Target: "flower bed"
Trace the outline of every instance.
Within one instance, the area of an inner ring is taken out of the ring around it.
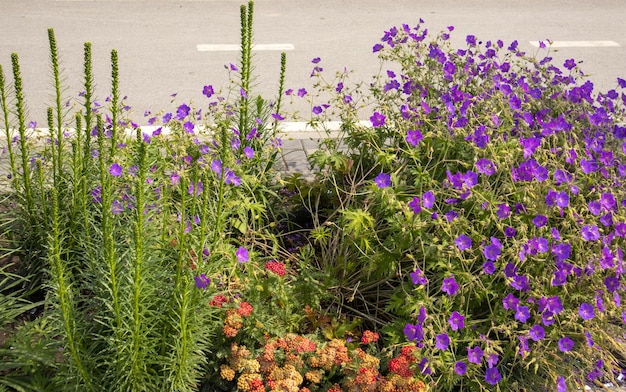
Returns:
[[[49,32],[57,107],[48,110],[48,135],[37,139],[35,125],[26,122],[17,54],[12,57],[13,87],[9,88],[0,68],[0,95],[13,190],[6,198],[18,208],[6,214],[4,237],[13,241],[21,256],[21,291],[1,290],[14,313],[34,299],[27,286],[46,299],[44,312],[20,326],[4,345],[1,385],[20,390],[59,389],[69,385],[84,390],[212,390],[271,391],[573,390],[587,384],[617,381],[625,361],[623,248],[626,225],[624,179],[626,81],[618,79],[616,89],[598,95],[572,58],[558,68],[544,51],[528,57],[516,45],[467,37],[463,49],[449,46],[453,27],[432,37],[422,25],[392,27],[373,48],[385,71],[368,84],[352,84],[344,72],[327,78],[319,58],[312,60],[316,90],[284,89],[285,56],[276,100],[255,97],[250,85],[253,5],[241,7],[242,58],[229,68],[238,78],[226,93],[205,85],[202,109],[180,102],[170,112],[145,113],[144,119],[154,130],[148,133],[130,119],[117,85],[117,52],[111,52],[113,82],[104,108],[96,104],[91,75],[91,44],[85,44],[85,84],[72,126],[61,105],[62,89],[54,33]],[[281,148],[277,132],[288,100],[311,99],[310,125],[323,133],[326,120],[341,120],[339,138],[325,138],[310,159],[314,181],[285,176],[273,167]],[[369,125],[359,120],[367,112]]]

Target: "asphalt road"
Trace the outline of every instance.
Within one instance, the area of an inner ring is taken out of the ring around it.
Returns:
[[[238,61],[238,51],[198,51],[198,44],[237,44],[239,40],[239,8],[243,0],[154,0],[150,1],[58,0],[0,0],[0,60],[6,76],[10,79],[10,54],[16,51],[20,56],[30,120],[45,123],[45,107],[52,101],[47,38],[47,28],[55,28],[66,83],[65,96],[74,99],[80,90],[83,44],[87,40],[93,44],[97,95],[102,99],[110,92],[109,58],[111,49],[119,50],[122,93],[128,96],[128,104],[133,107],[133,116],[141,120],[145,109],[156,110],[172,108],[170,94],[177,93],[176,103],[193,101],[200,106],[206,101],[201,93],[203,85],[212,84],[215,88],[227,86],[228,74],[224,66]],[[258,44],[292,44],[294,49],[287,52],[287,88],[310,87],[311,58],[320,57],[322,67],[330,74],[343,69],[354,70],[353,80],[366,80],[379,71],[378,59],[372,54],[372,47],[391,26],[407,23],[412,26],[422,17],[430,31],[437,32],[451,25],[455,26],[452,43],[463,45],[466,34],[473,34],[484,40],[502,39],[506,44],[518,39],[522,49],[530,53],[537,51],[529,42],[548,39],[556,41],[612,41],[620,46],[560,48],[553,56],[560,66],[567,57],[583,60],[582,66],[598,89],[605,90],[616,87],[616,77],[626,77],[626,0],[596,0],[587,2],[576,0],[532,0],[518,1],[502,0],[462,1],[452,0],[256,0],[255,5],[255,37]],[[258,91],[271,98],[277,90],[280,51],[257,51],[255,55]]]

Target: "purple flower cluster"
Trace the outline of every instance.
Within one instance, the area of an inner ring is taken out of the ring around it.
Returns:
[[[380,173],[373,181],[379,188],[396,187],[412,214],[402,232],[405,236],[412,226],[411,238],[423,236],[412,252],[423,247],[424,266],[410,273],[422,313],[427,314],[422,304],[444,303],[448,311],[427,307],[434,320],[426,329],[426,318],[405,325],[406,340],[434,346],[434,352],[461,377],[481,370],[486,384],[496,385],[503,379],[499,371],[511,369],[494,359],[485,328],[501,323],[523,359],[536,350],[553,349],[564,355],[594,345],[592,328],[609,304],[619,307],[625,291],[622,243],[626,235],[624,179],[626,175],[626,128],[612,121],[625,116],[626,93],[615,90],[594,96],[591,82],[578,83],[578,64],[570,58],[563,65],[567,72],[551,64],[551,58],[533,62],[520,51],[517,41],[505,47],[503,41],[483,42],[471,35],[466,37],[467,47],[454,51],[448,47],[449,31],[439,35],[437,41],[426,41],[427,31],[420,26],[405,26],[389,29],[373,50],[384,59],[400,57],[401,47],[411,48],[408,53],[417,53],[413,62],[403,63],[402,71],[390,71],[380,85],[384,104],[370,116],[371,126],[388,132],[398,129],[393,184],[388,174]],[[499,295],[504,311],[474,315],[479,303],[488,309],[487,298]],[[587,344],[575,337],[581,334],[564,325],[564,320],[577,320],[584,330]],[[457,340],[474,341],[465,352],[458,349]],[[454,350],[456,360],[451,363],[439,352]],[[566,390],[566,378],[557,378],[557,390]],[[428,68],[430,80],[412,78]],[[449,330],[443,329],[440,317],[448,317]],[[393,107],[399,108],[398,117],[388,110]],[[620,80],[619,88],[626,89],[626,81]]]

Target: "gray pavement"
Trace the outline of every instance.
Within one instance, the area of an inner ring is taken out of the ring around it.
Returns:
[[[130,106],[133,119],[141,124],[144,111],[172,110],[183,101],[200,107],[207,102],[201,93],[204,85],[227,89],[229,77],[224,65],[240,61],[237,51],[200,52],[197,46],[203,44],[237,44],[239,40],[239,7],[247,2],[242,0],[34,0],[26,1],[0,0],[0,62],[10,80],[10,53],[17,52],[20,56],[25,93],[29,109],[27,121],[45,122],[45,108],[51,102],[52,91],[48,58],[47,27],[55,28],[65,81],[65,97],[75,100],[81,84],[83,42],[92,41],[96,94],[101,102],[108,95],[110,81],[109,58],[111,48],[119,51],[121,90]],[[352,70],[352,82],[368,80],[380,71],[380,64],[370,50],[389,27],[405,23],[415,25],[421,17],[432,34],[454,25],[452,44],[464,47],[464,37],[471,33],[482,39],[501,39],[508,43],[517,39],[522,50],[532,53],[537,51],[530,42],[549,38],[558,41],[582,41],[611,40],[619,46],[609,47],[577,47],[561,48],[551,53],[558,65],[568,58],[580,59],[598,90],[614,88],[617,77],[626,77],[626,29],[623,21],[626,16],[626,2],[622,0],[599,0],[592,2],[572,0],[479,0],[460,2],[453,0],[428,1],[424,0],[361,0],[357,2],[345,0],[255,0],[255,42],[262,44],[290,43],[295,49],[287,52],[286,88],[312,88],[311,58],[320,57],[327,77],[331,78],[337,70]],[[283,166],[286,173],[301,172],[309,174],[306,158],[316,147],[317,132],[290,132],[283,139]],[[277,90],[280,53],[276,51],[259,51],[254,54],[257,92],[271,99]],[[310,112],[311,104],[302,99],[285,108],[290,112],[299,112],[305,121]]]
[[[32,0],[26,1],[0,0],[0,62],[8,72],[11,52],[20,54],[26,97],[30,106],[29,119],[45,123],[45,108],[52,99],[47,44],[47,27],[55,28],[69,98],[74,98],[80,90],[83,44],[87,40],[93,43],[96,91],[101,101],[108,95],[110,75],[108,60],[111,48],[119,51],[121,90],[138,121],[146,108],[155,111],[172,108],[170,93],[177,93],[176,103],[192,101],[201,107],[207,100],[201,94],[203,85],[212,84],[217,88],[228,86],[228,74],[223,65],[238,62],[238,53],[230,51],[202,52],[197,49],[198,44],[237,44],[239,40],[239,7],[244,0]],[[415,25],[421,17],[431,32],[437,33],[450,25],[456,26],[452,43],[463,46],[466,34],[473,34],[484,40],[502,39],[506,44],[518,39],[521,49],[531,53],[538,51],[529,42],[550,38],[554,40],[612,40],[618,47],[563,48],[554,53],[555,61],[561,64],[567,57],[583,61],[583,69],[587,71],[598,88],[605,90],[615,87],[616,76],[626,76],[626,36],[625,32],[626,2],[622,0],[597,0],[590,2],[575,0],[471,0],[460,2],[456,0],[358,0],[256,0],[255,5],[255,40],[262,44],[291,43],[295,49],[287,52],[287,88],[311,87],[311,58],[319,57],[329,78],[342,69],[354,70],[352,81],[368,80],[381,69],[371,49],[389,27],[404,23]],[[280,55],[279,51],[260,51],[255,54],[257,82],[257,91],[270,98],[276,95]],[[301,100],[292,108],[308,115],[311,107]]]

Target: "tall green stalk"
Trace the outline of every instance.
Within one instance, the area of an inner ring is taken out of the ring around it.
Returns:
[[[55,98],[54,107],[55,114],[54,121],[50,121],[50,116],[48,116],[48,120],[52,141],[51,146],[53,150],[53,177],[54,186],[58,188],[60,184],[63,162],[62,158],[63,150],[63,114],[61,92],[61,85],[58,54],[55,35],[53,29],[48,29],[48,37],[49,41],[51,65],[53,77]],[[54,154],[56,149],[56,157]]]
[[[0,105],[3,117],[3,124],[5,133],[11,173],[11,181],[14,189],[17,190],[17,175],[15,157],[13,149],[13,144],[7,97],[7,93],[6,82],[2,67],[0,64]]]
[[[77,117],[76,139],[77,149],[77,153],[82,153],[82,157],[80,160],[80,171],[77,196],[80,204],[81,214],[84,229],[83,234],[88,249],[91,249],[91,236],[87,234],[90,226],[88,208],[88,195],[89,173],[91,158],[91,132],[93,125],[92,101],[94,92],[93,86],[92,63],[92,47],[90,42],[84,43],[84,101],[83,105],[84,115],[84,132]]]
[[[187,378],[190,374],[189,370],[189,360],[191,356],[190,347],[191,349],[190,322],[191,312],[189,298],[189,285],[186,278],[186,232],[185,234],[187,200],[186,195],[185,182],[181,178],[180,185],[180,190],[181,196],[179,204],[180,218],[178,230],[178,248],[177,263],[172,302],[172,313],[174,316],[174,323],[173,327],[175,339],[175,343],[171,345],[171,360],[169,366],[169,374],[170,391],[181,390],[181,386],[188,382]]]
[[[248,6],[242,5],[240,9],[241,37],[241,59],[240,82],[241,93],[239,115],[239,129],[242,134],[248,125],[249,115],[249,100],[248,95],[250,91],[251,63],[251,57],[253,37],[252,38],[253,13],[254,3],[249,0]]]
[[[115,50],[111,50],[111,64],[112,68],[111,73],[112,82],[111,101],[111,137],[110,154],[112,157],[117,146],[117,140],[119,127],[120,105],[119,76],[118,52]]]
[[[106,289],[110,296],[112,317],[113,322],[110,326],[114,335],[114,339],[112,344],[118,356],[117,361],[119,361],[119,352],[122,345],[122,339],[121,332],[123,327],[120,294],[120,285],[118,281],[119,269],[119,261],[116,253],[113,224],[113,216],[111,210],[112,201],[111,178],[109,174],[107,166],[108,160],[105,152],[104,135],[102,119],[99,114],[96,119],[98,134],[99,164],[101,191],[101,222],[102,244],[104,264],[108,270],[105,283]]]
[[[11,56],[14,80],[15,102],[15,112],[17,119],[19,142],[19,148],[21,157],[22,173],[22,185],[24,192],[24,196],[26,204],[26,210],[30,223],[35,223],[35,207],[34,197],[32,191],[31,176],[31,172],[28,161],[29,159],[29,151],[26,140],[25,103],[21,74],[18,55],[13,52]]]
[[[132,280],[132,305],[131,360],[131,387],[133,391],[141,390],[141,386],[145,384],[145,369],[150,364],[146,363],[146,356],[153,354],[147,345],[146,320],[145,300],[149,294],[144,275],[144,263],[147,255],[145,250],[146,238],[144,231],[145,221],[144,210],[146,206],[146,191],[147,163],[146,159],[147,147],[141,138],[141,131],[137,130],[137,145],[138,171],[135,186],[135,197],[133,243],[134,249]]]
[[[88,391],[93,390],[93,382],[90,371],[87,365],[84,361],[82,343],[76,324],[78,315],[75,308],[74,299],[75,294],[71,282],[71,272],[62,256],[61,243],[61,225],[59,213],[59,196],[54,186],[52,190],[52,225],[51,229],[49,254],[52,279],[55,285],[57,299],[59,303],[67,347],[72,366],[78,373],[82,382]]]

